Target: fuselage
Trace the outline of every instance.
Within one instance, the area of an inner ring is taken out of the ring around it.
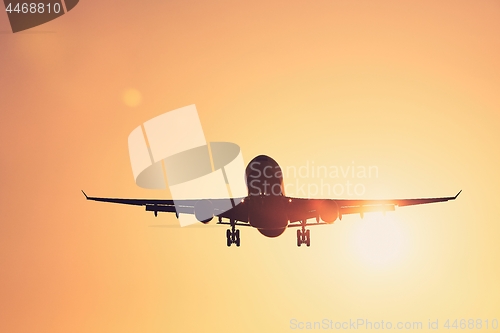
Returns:
[[[248,190],[248,196],[245,200],[245,205],[248,205],[248,210],[249,214],[248,219],[250,224],[259,230],[259,232],[268,237],[276,237],[282,234],[285,230],[288,224],[285,206],[289,201],[285,196],[282,170],[275,160],[265,155],[259,155],[249,162],[245,172],[246,182]]]

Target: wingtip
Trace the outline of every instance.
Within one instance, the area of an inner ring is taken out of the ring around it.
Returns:
[[[84,195],[87,200],[88,198],[88,197],[84,191],[82,190],[81,190]]]
[[[455,199],[459,196],[462,191],[461,189],[456,195],[454,198]]]

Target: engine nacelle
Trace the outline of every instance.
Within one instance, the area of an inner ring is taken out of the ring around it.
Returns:
[[[214,208],[212,202],[209,200],[201,200],[197,202],[196,203],[194,209],[195,216],[197,220],[203,223],[207,223],[211,221],[213,219],[214,215]]]
[[[329,224],[331,224],[335,222],[335,221],[339,216],[339,210],[337,202],[332,200],[326,200],[324,201],[323,201],[318,210],[319,216],[323,221]]]

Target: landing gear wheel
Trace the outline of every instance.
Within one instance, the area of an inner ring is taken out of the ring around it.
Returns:
[[[301,229],[299,230],[297,230],[297,246],[299,247],[303,244],[307,244],[305,245],[309,247],[310,245],[310,230],[307,230],[306,228],[307,224],[305,220],[301,221]]]
[[[235,230],[235,243],[238,248],[240,245],[240,230]]]
[[[231,229],[227,229],[226,234],[227,241],[227,245],[229,248],[232,244],[236,244],[237,247],[241,246],[240,245],[240,231],[235,229],[236,224],[234,220],[231,220],[230,225],[231,223]]]
[[[233,242],[232,243],[232,238],[231,235],[232,237],[231,233],[232,234],[230,229],[228,229],[226,233],[227,242],[227,246],[230,247]]]
[[[297,230],[297,246],[300,247],[302,243],[302,234],[301,230]]]

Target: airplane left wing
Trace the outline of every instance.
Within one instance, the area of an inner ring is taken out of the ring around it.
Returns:
[[[225,217],[229,209],[232,213],[235,210],[230,207],[235,207],[243,198],[213,199],[206,199],[200,200],[196,199],[186,200],[158,199],[138,199],[116,198],[108,198],[94,197],[88,196],[82,189],[82,192],[87,200],[111,203],[140,206],[145,206],[145,210],[154,212],[156,217],[158,212],[167,212],[174,213],[178,216],[179,213],[188,214],[195,214],[195,207],[197,203],[204,201],[209,201],[213,207],[214,216],[220,216]],[[245,216],[240,213],[239,215]]]
[[[145,206],[146,211],[153,211],[157,216],[157,212],[166,212],[181,213],[177,212],[175,204],[173,200],[153,199],[135,199],[113,198],[104,198],[87,196],[83,189],[82,192],[87,200],[111,203],[140,206]],[[186,205],[179,206],[185,208],[187,214],[194,211],[194,202],[185,202]]]

